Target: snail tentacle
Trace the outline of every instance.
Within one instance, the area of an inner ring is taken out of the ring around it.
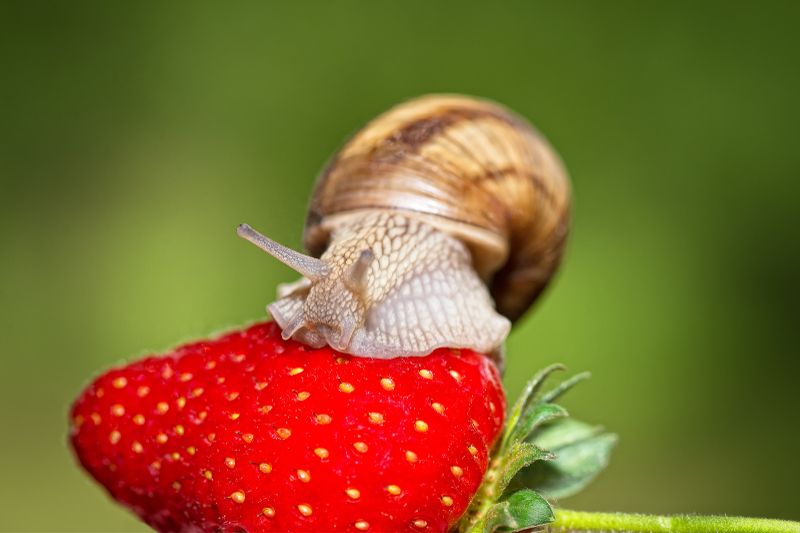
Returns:
[[[260,233],[247,224],[240,224],[237,228],[237,235],[247,240],[294,270],[311,280],[316,280],[321,279],[330,274],[330,268],[322,261],[316,258],[302,254],[282,245]]]

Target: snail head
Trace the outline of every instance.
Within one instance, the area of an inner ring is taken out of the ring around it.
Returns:
[[[284,339],[294,338],[314,347],[320,347],[327,344],[340,351],[347,351],[355,333],[363,328],[366,323],[369,308],[368,285],[368,270],[374,259],[374,254],[370,249],[355,250],[337,258],[337,262],[330,262],[303,254],[282,245],[263,235],[246,224],[240,224],[236,233],[302,275],[302,280],[283,287],[279,294],[280,299],[270,306],[269,310],[283,330],[282,335]]]

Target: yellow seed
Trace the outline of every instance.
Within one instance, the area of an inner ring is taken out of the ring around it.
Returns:
[[[196,447],[192,446],[188,446],[186,450],[188,454],[193,456],[194,455],[196,454]]]
[[[181,486],[181,483],[176,481],[172,483],[172,488],[176,491],[180,490]]]
[[[217,384],[223,384],[226,380],[226,378],[222,376],[218,376],[216,380]]]
[[[143,448],[142,444],[135,440],[132,444],[131,448],[133,452],[138,453],[142,453],[143,449]]]
[[[269,474],[272,470],[272,466],[268,463],[263,462],[265,463],[260,463],[258,467],[260,472],[265,474]]]
[[[95,412],[90,415],[90,417],[95,425],[99,425],[100,424],[102,420],[100,415],[99,414]]]
[[[310,474],[307,470],[298,469],[297,472],[297,476],[299,480],[305,483],[306,483],[310,482],[311,478]]]
[[[156,407],[157,411],[161,414],[162,414],[166,413],[169,409],[169,405],[165,402],[159,402]]]
[[[291,435],[291,430],[287,428],[277,428],[276,432],[279,438],[283,440],[288,439]]]
[[[244,354],[235,354],[231,356],[231,360],[234,362],[238,363],[243,361],[246,357]]]
[[[186,398],[182,397],[179,397],[176,401],[176,406],[177,404],[179,410],[184,408],[186,404]]]
[[[145,421],[145,417],[141,414],[138,414],[133,417],[133,420],[134,424],[139,425],[144,425]]]
[[[469,445],[468,447],[468,451],[474,456],[478,454],[478,449],[473,445]]]
[[[204,470],[203,474],[206,479],[211,480],[213,479],[213,474],[210,470],[206,469],[207,470]]]
[[[353,488],[349,488],[345,490],[345,491],[348,497],[352,499],[359,499],[360,497],[360,491],[357,489]]]
[[[174,428],[175,433],[180,436],[184,435],[185,429],[182,425],[178,424],[180,425],[176,425]]]
[[[463,470],[460,466],[452,465],[450,469],[452,474],[456,477],[461,477],[463,474]]]
[[[212,433],[214,432],[210,433],[209,433],[206,438],[207,439],[209,443],[214,442],[216,438],[216,433]]]
[[[427,423],[421,420],[417,420],[416,422],[415,420],[415,430],[418,432],[427,432],[429,427]]]
[[[454,370],[450,370],[449,373],[456,381],[460,382],[461,378],[461,376],[458,372]]]
[[[325,459],[329,457],[329,452],[327,449],[320,447],[314,449],[314,453],[321,459]]]
[[[206,363],[205,368],[208,370],[214,369],[216,367],[217,363],[217,362],[212,360]]]
[[[242,439],[247,443],[252,443],[254,439],[254,435],[251,433],[246,433],[242,435]]]
[[[332,419],[329,415],[325,414],[320,414],[316,415],[316,420],[318,424],[324,425],[329,424],[332,420]]]
[[[240,413],[238,413],[234,412],[229,415],[229,418],[232,420],[236,420],[240,417]]]
[[[258,382],[255,384],[255,388],[257,391],[261,391],[265,389],[268,385],[268,383],[266,382]]]
[[[394,381],[390,378],[383,378],[379,381],[383,389],[387,391],[391,391],[395,389],[395,385]]]
[[[174,452],[171,454],[171,458],[175,461],[177,461],[181,459],[181,457],[180,453],[176,452]]]
[[[441,403],[435,402],[431,404],[431,406],[437,413],[442,414],[445,410],[444,406]]]
[[[262,509],[262,513],[265,517],[270,518],[271,518],[275,516],[275,512],[274,508],[270,507],[266,507]]]
[[[193,375],[190,373],[182,373],[179,378],[181,382],[187,382],[193,378]]]
[[[353,443],[353,448],[354,446],[355,450],[361,453],[365,453],[368,449],[368,447],[366,443],[360,441]]]
[[[446,507],[451,507],[453,504],[453,500],[451,497],[447,496],[442,496],[440,499],[441,503]]]
[[[235,459],[230,457],[226,457],[224,461],[225,465],[230,469],[232,469],[235,467],[236,463]]]
[[[150,464],[150,466],[151,468],[155,470],[160,470],[161,466],[161,462],[158,460],[154,461]]]
[[[412,463],[416,463],[418,459],[418,458],[417,454],[412,451],[408,450],[405,453],[405,457],[408,462]]]
[[[310,505],[306,504],[299,504],[297,507],[299,512],[304,516],[309,517],[312,513],[312,509]]]
[[[234,491],[230,496],[230,497],[235,503],[240,504],[244,503],[245,499],[245,493],[242,491]]]
[[[364,531],[369,529],[369,523],[363,520],[358,520],[360,521],[355,522],[354,527],[359,530]]]
[[[201,423],[203,421],[207,418],[208,414],[207,411],[202,411],[197,414],[197,417]]]
[[[111,411],[113,415],[118,416],[123,416],[125,413],[125,408],[120,404],[116,404],[111,407]]]
[[[419,371],[419,375],[425,379],[429,379],[429,380],[433,378],[433,374],[430,370],[424,369],[423,369]]]
[[[351,384],[346,382],[342,382],[339,386],[339,390],[344,393],[348,394],[353,392],[355,387]]]
[[[393,495],[398,495],[402,492],[401,488],[397,485],[392,484],[385,487],[386,491]]]
[[[307,391],[303,391],[298,393],[296,397],[298,401],[303,401],[309,398],[311,394]]]
[[[146,386],[141,386],[137,388],[137,396],[142,397],[144,397],[148,395],[150,391],[150,388]]]
[[[273,408],[272,405],[266,405],[261,407],[260,407],[259,411],[263,414],[265,415],[269,413],[272,409]]]
[[[105,393],[104,389],[102,388],[98,388],[95,393],[98,398],[100,398],[104,397]]]
[[[300,367],[295,367],[297,368],[292,368],[289,373],[292,376],[298,375],[304,371],[304,368]]]
[[[163,433],[159,433],[156,437],[156,441],[161,444],[165,444],[168,440],[168,436],[167,435]]]
[[[239,396],[239,392],[230,392],[225,394],[225,396],[228,401],[232,401],[238,398]]]
[[[124,388],[127,384],[128,382],[126,378],[124,377],[118,377],[112,381],[112,386],[115,388],[120,389]]]
[[[491,413],[495,413],[496,409],[496,407],[494,403],[490,401],[488,405]]]
[[[375,412],[370,412],[368,414],[370,422],[374,424],[378,424],[379,425],[384,423],[384,417],[381,413]]]
[[[420,519],[413,521],[414,526],[420,529],[426,528],[428,524],[427,525],[427,521]]]

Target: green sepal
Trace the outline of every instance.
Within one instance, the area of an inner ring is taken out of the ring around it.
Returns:
[[[539,461],[549,461],[555,458],[554,454],[531,443],[527,442],[516,442],[512,446],[510,451],[506,454],[496,475],[496,482],[492,492],[499,497],[506,489],[511,481],[525,468]]]
[[[553,511],[545,498],[568,496],[582,490],[607,464],[611,450],[616,442],[616,435],[604,433],[602,429],[569,419],[566,410],[552,402],[590,376],[588,372],[575,375],[542,394],[538,393],[546,380],[553,372],[564,369],[564,365],[554,364],[540,371],[527,383],[520,396],[508,414],[505,431],[499,444],[495,447],[488,470],[476,495],[458,526],[459,531],[471,533],[529,529],[553,520]]]
[[[559,384],[558,386],[542,395],[538,400],[543,403],[550,403],[557,399],[577,384],[591,377],[591,373],[587,371],[575,375]]]
[[[523,489],[512,494],[504,501],[493,505],[488,511],[481,531],[485,533],[491,533],[496,530],[513,532],[521,531],[552,522],[554,518],[554,513],[549,503],[540,495],[530,489]]]
[[[553,450],[578,441],[597,435],[603,431],[602,426],[594,426],[572,418],[565,418],[554,422],[538,429],[528,440],[535,443],[540,447]]]
[[[612,450],[618,440],[615,434],[604,432],[601,427],[595,427],[570,419],[562,419],[542,429],[532,438],[539,447],[546,447],[555,454],[555,458],[547,463],[533,464],[521,469],[513,481],[511,487],[532,487],[548,498],[562,498],[570,496],[580,491],[592,481],[608,464]]]
[[[515,433],[516,427],[520,418],[523,414],[530,401],[534,399],[536,394],[548,376],[558,370],[565,370],[564,366],[560,364],[553,364],[538,372],[526,385],[520,394],[512,409],[508,414],[505,431],[498,452],[501,456],[506,451],[511,443],[511,438]]]
[[[516,426],[512,431],[509,441],[511,443],[527,439],[532,433],[535,430],[544,423],[559,418],[564,418],[568,416],[567,411],[562,407],[556,404],[546,403],[536,403],[525,410],[522,416]]]

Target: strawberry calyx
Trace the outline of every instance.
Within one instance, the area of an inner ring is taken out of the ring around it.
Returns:
[[[576,494],[592,481],[607,465],[618,436],[598,426],[594,426],[572,419],[564,408],[553,402],[577,384],[589,377],[589,373],[576,374],[544,393],[539,393],[545,382],[554,372],[565,369],[563,365],[554,364],[538,372],[527,384],[508,415],[503,436],[493,452],[489,467],[473,500],[458,525],[458,531],[465,533],[490,533],[496,530],[520,531],[554,522],[555,516],[551,500]]]

